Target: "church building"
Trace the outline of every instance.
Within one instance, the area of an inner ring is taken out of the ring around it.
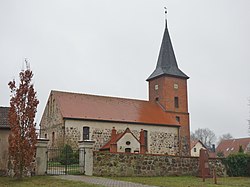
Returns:
[[[78,93],[65,92],[52,90],[50,94],[40,122],[40,136],[43,138],[48,138],[50,146],[58,147],[67,144],[77,147],[79,140],[95,140],[95,145],[93,149],[103,151],[143,153],[177,155],[190,155],[190,132],[187,91],[187,81],[189,77],[179,69],[175,56],[168,29],[166,24],[159,55],[156,67],[152,74],[147,79],[149,87],[149,100],[144,100],[128,99],[122,98],[101,96]],[[112,147],[115,143],[117,147]]]

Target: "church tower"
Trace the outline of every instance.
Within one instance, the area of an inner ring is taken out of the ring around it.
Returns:
[[[181,155],[189,155],[190,134],[189,121],[188,105],[187,86],[187,80],[189,77],[179,69],[175,56],[169,33],[166,20],[166,24],[161,46],[159,55],[156,67],[152,74],[148,78],[147,80],[149,84],[149,101],[157,103],[166,113],[176,119],[176,122],[180,124],[180,139]]]

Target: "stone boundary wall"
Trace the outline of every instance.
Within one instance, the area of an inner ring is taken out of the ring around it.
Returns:
[[[164,155],[146,154],[122,153],[115,153],[103,152],[93,151],[93,175],[98,176],[158,176],[181,175],[198,175],[198,171],[199,157],[184,157]],[[222,160],[223,159],[209,159],[209,165],[212,170],[215,165],[216,167],[218,177],[219,176],[225,176],[226,170]]]

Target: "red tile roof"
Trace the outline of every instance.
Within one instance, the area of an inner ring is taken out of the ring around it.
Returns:
[[[207,149],[205,145],[199,140],[195,140],[190,142],[190,146],[191,150],[197,143],[199,143],[206,149]]]
[[[217,158],[216,152],[214,152],[208,151],[209,157],[210,158]]]
[[[123,133],[120,133],[116,134],[113,140],[113,142],[111,138],[104,146],[99,149],[101,150],[106,150],[110,149],[110,144],[116,143],[127,133],[131,133],[135,139],[139,142],[139,141],[134,135],[128,127]]]
[[[110,149],[110,145],[111,143],[115,143],[125,134],[123,133],[119,133],[115,135],[114,142],[111,142],[111,138],[102,148],[101,146],[100,150],[106,150]]]
[[[77,119],[98,120],[110,121],[123,122],[138,123],[153,124],[170,125],[175,126],[180,126],[176,121],[175,117],[169,113],[164,112],[157,104],[147,101],[142,100],[128,99],[112,97],[100,96],[84,94],[64,92],[58,91],[52,91],[51,93],[59,107],[63,118]]]
[[[223,152],[224,156],[226,157],[230,154],[237,153],[239,151],[239,147],[242,146],[243,150],[247,150],[246,149],[248,145],[249,143],[250,145],[250,137],[248,138],[234,139],[226,140],[222,140],[218,146],[217,146],[216,150],[217,154],[219,152]]]

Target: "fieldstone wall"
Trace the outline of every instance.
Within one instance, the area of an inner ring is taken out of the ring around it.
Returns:
[[[178,155],[179,153],[179,138],[177,133],[171,132],[154,131],[150,131],[148,132],[149,144],[149,152],[155,154],[161,154]],[[109,141],[111,136],[111,129],[93,128],[92,131],[91,135],[92,133],[91,140],[95,140],[94,150],[98,151],[101,147]],[[138,130],[131,129],[132,133],[134,134],[137,139],[139,139],[140,131]],[[117,133],[122,133],[126,129],[120,130],[122,129],[117,129]]]
[[[151,132],[149,138],[150,136],[151,141],[150,141],[151,143],[149,149],[150,147],[150,153],[159,154],[166,154],[175,155],[179,154],[179,147],[178,138],[179,140],[178,134],[171,133],[167,132],[163,132],[155,131],[153,132]]]
[[[72,145],[70,146],[74,149],[77,149],[78,147],[78,141],[79,141],[81,137],[80,130],[79,132],[78,128],[72,127],[66,127],[65,130],[65,144]]]
[[[190,143],[189,145],[190,142],[188,137],[184,136],[182,136],[180,142],[181,140],[181,147],[182,153],[181,151],[181,156],[190,156]]]
[[[224,165],[224,159],[226,158],[210,158],[209,161],[209,165],[212,173],[212,171],[215,167],[217,175],[220,176],[225,176],[227,175],[225,163]]]
[[[105,144],[110,140],[111,134],[111,130],[113,129],[93,128],[92,133],[91,140],[94,140],[95,141],[94,150],[98,150]]]
[[[199,158],[197,157],[189,157],[169,156],[163,155],[141,154],[116,153],[100,152],[94,152],[93,157],[94,168],[93,169],[93,174],[97,176],[158,176],[181,175],[192,175],[196,176],[198,174],[198,170]],[[213,159],[209,162],[210,164],[210,168],[216,166],[217,171],[217,175],[221,176],[225,175],[226,171],[221,159]]]
[[[49,147],[61,147],[64,143],[65,134],[64,133],[65,128],[63,119],[60,111],[58,106],[55,101],[55,99],[53,95],[53,92],[51,92],[50,96],[41,119],[40,126],[41,127],[40,132],[40,138],[45,138],[50,140],[49,143]],[[53,139],[53,133],[54,135],[54,142]],[[77,139],[76,143],[78,141]]]

